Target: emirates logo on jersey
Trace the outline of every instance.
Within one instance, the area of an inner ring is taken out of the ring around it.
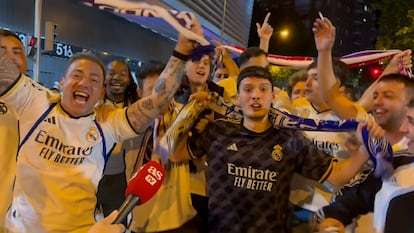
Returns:
[[[99,137],[98,136],[98,132],[96,128],[94,127],[90,127],[86,135],[86,140],[89,142],[95,142],[97,141]]]
[[[6,105],[2,102],[0,102],[0,114],[3,115],[7,113],[8,109]]]
[[[272,157],[275,161],[281,161],[283,157],[283,151],[282,153],[283,148],[279,145],[275,145],[273,148]]]

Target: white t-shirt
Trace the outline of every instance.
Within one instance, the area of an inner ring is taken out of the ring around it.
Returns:
[[[105,163],[105,156],[117,141],[137,135],[127,121],[125,109],[107,109],[103,106],[96,109],[95,113],[85,117],[73,118],[64,111],[59,104],[51,108],[50,94],[29,78],[22,76],[14,86],[4,95],[0,99],[10,105],[16,112],[20,122],[19,132],[20,136],[20,148],[18,153],[15,185],[12,206],[7,215],[6,226],[11,232],[66,232],[86,232],[95,222],[94,213],[96,202],[96,188],[101,177]],[[98,124],[95,120],[96,115],[106,115]],[[49,113],[41,117],[50,108]]]

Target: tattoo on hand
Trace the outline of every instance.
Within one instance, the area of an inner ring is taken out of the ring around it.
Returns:
[[[155,87],[154,88],[155,93],[158,93],[165,90],[166,88],[166,80],[164,79],[162,80],[159,81],[161,82],[157,82]]]
[[[154,107],[152,99],[148,99],[144,101],[142,101],[141,106],[144,109],[148,111],[151,111]]]

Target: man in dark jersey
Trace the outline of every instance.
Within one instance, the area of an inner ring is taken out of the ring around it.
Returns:
[[[258,232],[289,232],[287,224],[290,183],[294,172],[298,172],[306,177],[322,182],[326,180],[335,185],[340,185],[345,183],[354,175],[367,160],[368,156],[362,146],[358,153],[345,160],[339,162],[334,158],[321,152],[298,131],[287,129],[277,129],[273,127],[268,115],[274,95],[271,75],[265,68],[253,66],[245,69],[239,74],[237,85],[238,92],[236,100],[243,112],[243,119],[238,121],[226,119],[219,119],[209,123],[203,132],[193,131],[188,138],[188,144],[177,148],[177,152],[187,145],[188,153],[176,153],[170,155],[170,160],[175,161],[195,159],[207,153],[209,168],[208,190],[209,200],[209,232],[225,233]],[[381,136],[384,131],[368,122],[368,129],[373,136]]]

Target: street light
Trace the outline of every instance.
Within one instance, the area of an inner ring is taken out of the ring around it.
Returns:
[[[285,29],[281,30],[279,32],[280,37],[284,39],[288,37],[289,35],[289,30]]]

